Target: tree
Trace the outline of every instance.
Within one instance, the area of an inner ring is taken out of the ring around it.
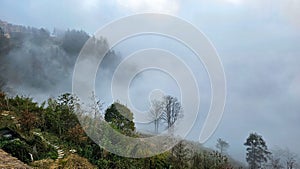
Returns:
[[[270,158],[270,162],[269,167],[272,169],[283,169],[284,168],[281,163],[281,159],[279,158],[274,157],[276,156],[271,156]]]
[[[247,152],[246,157],[246,161],[248,162],[249,166],[250,169],[258,169],[263,167],[263,164],[267,162],[270,154],[271,154],[268,150],[266,143],[261,136],[256,133],[251,133],[244,144],[247,148],[246,147]]]
[[[170,129],[172,129],[171,128],[178,118],[180,118],[180,115],[182,115],[182,108],[180,103],[177,98],[170,96],[165,96],[164,99],[164,112],[161,117],[167,124],[167,128]]]
[[[65,33],[63,39],[62,37],[62,42],[61,47],[68,53],[72,55],[78,54],[85,43],[89,38],[89,36],[86,32],[82,31],[71,30],[67,30]]]
[[[46,123],[46,128],[57,134],[61,137],[67,135],[68,130],[76,126],[79,122],[75,113],[75,109],[77,104],[78,104],[78,100],[76,97],[69,93],[62,94],[64,95],[59,96],[57,100],[51,99],[48,100],[48,106],[46,109],[45,119]]]
[[[87,142],[88,138],[84,130],[80,124],[78,124],[74,127],[69,129],[67,133],[67,139],[71,142],[76,143],[74,144],[79,145]]]
[[[286,166],[287,169],[292,169],[297,168],[297,155],[289,150],[288,148],[283,149],[279,148],[276,149],[272,151],[274,151],[274,157],[278,159],[279,159],[281,166]]]
[[[143,160],[145,164],[144,164],[139,168],[144,168],[155,169],[159,169],[170,168],[169,157],[171,156],[170,152],[164,152],[164,153],[154,156],[153,156],[149,158],[144,158],[144,160]]]
[[[174,167],[179,169],[186,168],[188,167],[188,163],[187,162],[189,159],[189,150],[186,146],[183,141],[180,141],[177,145],[172,148],[173,160],[173,161],[175,165]]]
[[[149,113],[151,120],[153,120],[154,125],[155,129],[155,133],[159,133],[158,132],[159,125],[163,111],[163,102],[156,100],[152,100],[152,103],[151,108]]]
[[[22,117],[19,120],[20,125],[21,123],[22,129],[24,132],[28,132],[29,133],[31,129],[32,129],[37,126],[35,126],[37,122],[37,118],[34,113],[32,113],[26,110],[25,109],[22,113]]]
[[[102,112],[104,103],[99,99],[98,100],[94,92],[92,92],[91,103],[89,106],[90,106],[92,112],[91,112],[92,114],[91,115],[95,118],[93,119],[97,119],[99,118],[103,119]]]
[[[192,157],[191,160],[191,168],[194,169],[232,169],[232,167],[229,163],[227,156],[223,155],[220,153],[216,151],[208,152],[209,151],[204,151],[202,152],[195,152]]]
[[[15,96],[17,97],[11,98],[9,98],[7,103],[9,108],[7,109],[16,113],[20,118],[17,118],[19,123],[20,123],[22,131],[27,132],[28,135],[29,133],[29,131],[35,127],[36,127],[44,120],[38,117],[41,116],[42,112],[42,107],[39,106],[38,103],[34,102],[32,98],[30,98]]]
[[[289,149],[285,149],[283,153],[283,155],[285,158],[287,169],[294,169],[296,166],[296,161],[297,155],[291,152],[290,151]]]
[[[293,169],[298,167],[297,160],[297,155],[289,150],[288,148],[283,149],[278,147],[272,150],[272,155],[270,158],[269,168],[272,169],[282,169],[284,168],[289,169]]]
[[[225,141],[220,138],[217,140],[216,148],[220,151],[219,152],[222,154],[226,151],[229,146],[229,144]]]
[[[135,126],[133,120],[133,114],[128,108],[123,105],[119,103],[114,103],[106,110],[104,119],[105,119],[106,122],[110,123],[111,126],[115,129],[127,135],[131,135],[134,130],[135,130]]]

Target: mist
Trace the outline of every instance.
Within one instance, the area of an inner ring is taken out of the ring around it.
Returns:
[[[73,71],[76,60],[81,49],[85,43],[90,37],[87,33],[83,31],[71,30],[59,31],[55,29],[51,34],[48,30],[41,28],[42,29],[11,25],[4,28],[8,30],[18,28],[20,32],[9,32],[10,36],[8,43],[9,49],[1,54],[1,66],[2,70],[1,75],[1,81],[5,82],[3,88],[10,96],[21,95],[32,97],[40,103],[47,100],[50,97],[55,97],[62,94],[62,93],[71,92]],[[106,56],[101,67],[106,74],[103,78],[113,73],[114,67],[120,61],[121,57],[117,55],[114,51],[109,51]],[[98,44],[106,48],[108,47],[108,43],[104,40]]]
[[[62,7],[56,2],[46,2],[32,1],[31,3],[11,1],[4,1],[0,11],[1,19],[17,24],[37,27],[37,33],[43,26],[48,33],[46,40],[33,40],[31,35],[23,35],[22,43],[13,44],[10,50],[1,51],[0,59],[2,79],[7,82],[4,89],[12,95],[20,94],[30,96],[40,102],[50,97],[54,97],[65,92],[71,92],[73,67],[81,47],[90,36],[98,29],[105,24],[119,18],[140,12],[163,12],[184,18],[205,33],[216,47],[224,67],[227,81],[227,100],[223,118],[215,133],[205,145],[214,149],[216,141],[219,137],[229,142],[230,146],[228,153],[241,161],[245,161],[245,148],[243,144],[249,132],[257,132],[263,135],[270,149],[275,146],[286,147],[299,154],[300,150],[299,137],[299,119],[300,79],[299,58],[300,54],[299,13],[299,2],[292,0],[265,1],[235,0],[191,1],[187,2],[164,0],[159,2],[155,1],[92,1],[88,2],[67,0],[63,2],[67,7]],[[195,128],[190,133],[188,139],[197,141],[198,135],[209,108],[211,94],[209,80],[201,62],[197,61],[191,52],[172,41],[152,36],[130,38],[111,49],[111,57],[105,57],[97,73],[96,88],[96,96],[108,106],[112,101],[110,95],[112,74],[117,66],[124,58],[133,52],[145,48],[163,48],[173,52],[184,60],[197,76],[201,96],[200,111]],[[177,85],[170,76],[153,71],[149,71],[140,74],[132,82],[131,98],[134,106],[144,111],[149,108],[148,93],[156,88],[164,89],[169,94],[180,98]],[[87,31],[76,52],[72,52],[62,45],[63,39],[68,28]],[[52,31],[54,27],[58,27],[57,31]],[[56,14],[48,15],[54,10]],[[151,130],[153,125],[146,126]],[[134,96],[142,96],[142,100]],[[111,47],[108,41],[106,46]]]

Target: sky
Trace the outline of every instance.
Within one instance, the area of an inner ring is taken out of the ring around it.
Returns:
[[[46,28],[51,31],[55,28],[64,29],[77,29],[86,31],[90,34],[94,34],[97,30],[106,24],[122,17],[145,12],[154,12],[170,14],[181,18],[191,23],[203,32],[214,45],[224,66],[227,84],[227,97],[225,109],[221,122],[214,134],[206,144],[206,146],[213,148],[219,137],[229,142],[230,146],[228,153],[239,160],[244,161],[245,157],[245,148],[243,144],[250,132],[256,132],[262,135],[270,148],[277,146],[290,149],[294,152],[300,154],[299,130],[300,124],[300,65],[300,1],[296,0],[192,0],[185,1],[179,0],[72,0],[52,1],[27,0],[23,1],[9,0],[0,0],[0,19],[14,24]],[[148,43],[133,47],[136,43],[143,40],[138,38],[115,47],[115,50],[126,56],[135,50],[147,47],[159,47],[170,50],[179,55],[189,55],[183,48],[179,48],[180,44],[176,44],[167,39],[148,36]],[[210,97],[209,84],[203,67],[191,66],[195,72],[200,71],[197,81],[202,86],[199,90],[203,95],[203,112],[207,111]],[[200,115],[198,121],[199,125],[192,130],[188,138],[196,140],[202,127],[201,123],[206,113]],[[146,77],[153,78],[153,72],[142,77],[142,82],[151,83]],[[145,88],[137,87],[136,91],[149,89]],[[161,80],[158,75],[154,80]],[[177,89],[175,84],[171,89]],[[132,83],[138,83],[138,79]],[[173,81],[169,79],[167,83]]]

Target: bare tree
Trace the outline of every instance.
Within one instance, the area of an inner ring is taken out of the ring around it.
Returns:
[[[101,118],[103,118],[103,116],[102,112],[104,103],[99,99],[97,99],[97,97],[93,91],[92,94],[89,106],[92,112],[90,112],[94,119]]]
[[[281,159],[274,156],[271,156],[270,159],[270,164],[269,165],[270,169],[283,169],[284,168],[282,164],[281,163]]]
[[[149,113],[149,115],[154,124],[155,128],[155,133],[158,133],[159,124],[163,113],[164,107],[164,102],[157,100],[152,100],[151,103],[151,107]]]
[[[296,166],[296,161],[297,155],[293,153],[288,149],[285,149],[283,153],[283,155],[285,158],[287,169],[294,169]]]
[[[167,127],[169,130],[169,132],[173,125],[176,121],[182,114],[182,108],[180,103],[176,97],[169,96],[165,96],[164,99],[164,112],[161,117],[164,122],[167,123]]]
[[[289,150],[288,148],[285,149],[277,148],[274,150],[273,151],[273,156],[272,154],[270,161],[271,159],[270,167],[273,169],[282,169],[284,168],[289,169],[293,169],[297,168],[297,155]]]
[[[229,146],[229,144],[225,141],[220,138],[217,140],[216,148],[220,151],[219,152],[222,154],[226,151]]]

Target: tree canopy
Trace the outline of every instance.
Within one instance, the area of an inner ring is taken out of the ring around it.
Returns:
[[[125,106],[119,103],[114,103],[106,110],[104,118],[105,120],[105,121],[109,122],[112,127],[122,133],[130,136],[135,129],[135,125],[133,121],[133,113]]]
[[[246,157],[246,161],[248,162],[249,166],[250,169],[257,169],[265,167],[263,165],[268,161],[270,153],[266,144],[266,143],[262,137],[262,136],[256,133],[251,133],[244,144],[246,147],[246,152],[247,150]]]

